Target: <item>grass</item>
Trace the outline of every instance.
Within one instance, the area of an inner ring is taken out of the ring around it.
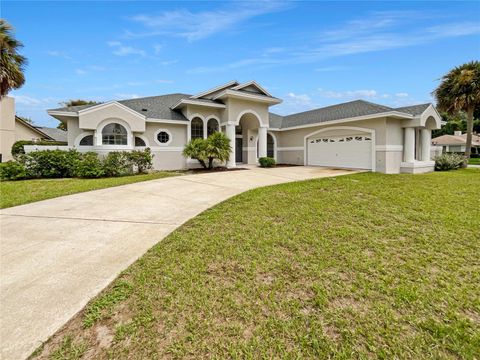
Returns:
[[[61,196],[122,185],[144,181],[179,175],[177,172],[164,172],[154,172],[147,174],[117,177],[94,179],[64,178],[66,179],[41,179],[13,181],[0,181],[0,208],[6,208]]]
[[[480,165],[480,158],[470,158],[468,164],[473,165]]]
[[[101,294],[39,350],[39,358],[48,358],[62,350],[65,357],[71,356],[65,344],[80,344],[88,358],[112,359],[149,358],[283,358],[287,359],[308,358],[427,358],[476,359],[480,353],[480,221],[480,209],[472,205],[480,187],[480,169],[463,169],[456,171],[418,175],[386,175],[369,173],[286,184],[249,191],[224,202],[194,218],[157,245],[124,272]],[[71,357],[79,352],[77,345]]]

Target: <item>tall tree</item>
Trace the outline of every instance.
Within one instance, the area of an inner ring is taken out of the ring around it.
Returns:
[[[93,105],[98,103],[96,101],[77,99],[75,100],[73,99],[63,102],[61,102],[60,105],[67,107],[85,105]]]
[[[465,158],[470,159],[471,150],[474,114],[475,108],[480,106],[480,61],[473,61],[466,63],[451,70],[442,77],[440,85],[433,93],[436,99],[439,110],[444,111],[450,114],[454,114],[460,111],[465,111],[467,115],[467,124],[466,133],[467,131]]]
[[[10,90],[19,88],[25,83],[24,68],[27,63],[26,58],[18,53],[18,51],[23,45],[20,41],[16,40],[12,34],[12,28],[4,19],[0,19],[0,98],[7,95]]]

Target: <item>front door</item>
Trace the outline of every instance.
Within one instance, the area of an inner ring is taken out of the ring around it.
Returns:
[[[236,143],[235,153],[236,157],[235,161],[238,163],[242,163],[243,161],[243,139],[241,138],[236,138]]]

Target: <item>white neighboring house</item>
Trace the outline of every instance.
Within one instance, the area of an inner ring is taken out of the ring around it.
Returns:
[[[455,131],[453,135],[443,135],[432,139],[432,145],[437,147],[441,147],[442,152],[447,152],[464,153],[466,149],[466,133],[464,134],[460,131]],[[472,154],[480,154],[480,136],[477,134],[472,134]]]
[[[278,163],[362,169],[387,173],[415,173],[433,171],[434,163],[430,158],[431,130],[440,128],[440,116],[432,104],[426,104],[395,108],[359,100],[285,116],[280,116],[269,111],[270,107],[282,102],[254,81],[242,83],[233,81],[195,95],[177,93],[165,95],[48,110],[48,114],[67,124],[68,132],[68,146],[83,151],[94,151],[101,153],[117,150],[128,150],[150,148],[154,152],[154,169],[182,169],[199,165],[194,161],[183,158],[182,151],[185,144],[192,138],[205,138],[216,130],[225,133],[230,139],[232,150],[227,166],[234,167],[240,164],[256,164],[259,157],[270,156],[276,159]]]

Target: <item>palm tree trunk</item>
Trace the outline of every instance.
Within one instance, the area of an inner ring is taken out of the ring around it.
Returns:
[[[466,143],[465,156],[468,162],[469,158],[470,160],[472,141],[473,125],[474,107],[472,106],[467,109],[467,132]]]

